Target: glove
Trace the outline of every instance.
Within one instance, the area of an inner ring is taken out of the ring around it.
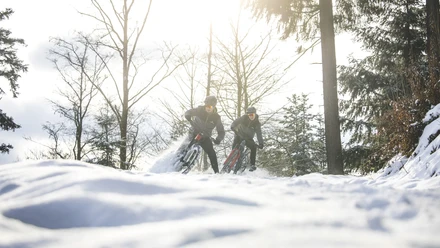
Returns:
[[[214,144],[219,145],[217,144],[221,144],[219,143],[222,141],[217,138],[213,140]]]
[[[259,149],[263,149],[264,145],[263,147],[263,144],[259,144],[258,147]]]

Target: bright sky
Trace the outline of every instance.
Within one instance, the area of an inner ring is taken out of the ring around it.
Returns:
[[[52,47],[49,42],[49,37],[67,37],[77,30],[86,31],[95,27],[95,23],[90,18],[79,15],[77,11],[90,13],[94,10],[89,0],[43,0],[39,1],[27,0],[1,0],[0,9],[11,8],[15,11],[10,20],[2,21],[2,25],[12,31],[12,37],[23,38],[28,46],[19,48],[19,57],[29,65],[29,71],[20,78],[20,97],[12,100],[10,96],[4,96],[0,103],[4,111],[23,127],[15,132],[7,132],[1,131],[0,135],[13,144],[15,148],[8,157],[0,155],[0,164],[13,161],[23,157],[26,150],[35,145],[26,141],[21,137],[26,136],[39,140],[47,137],[40,127],[48,121],[55,122],[59,119],[45,99],[56,97],[55,92],[60,77],[47,59],[48,49]],[[195,44],[206,43],[210,21],[213,20],[214,32],[220,36],[229,33],[229,20],[237,15],[239,1],[233,0],[162,0],[153,2],[151,12],[141,45],[146,46],[154,42],[171,41],[176,44]],[[301,62],[291,68],[289,78],[294,79],[283,91],[283,97],[277,96],[267,102],[280,103],[279,99],[301,92],[312,93],[310,97],[319,106],[322,101],[322,89],[320,72],[321,66],[313,63],[320,63],[320,50],[318,46],[312,55],[304,57]],[[278,48],[280,58],[290,62],[295,53],[296,43],[290,40],[279,43]],[[342,49],[338,53],[338,61],[344,61],[347,55],[357,49]],[[348,42],[346,37],[337,38],[337,44]],[[139,7],[134,9],[139,12],[143,8]]]

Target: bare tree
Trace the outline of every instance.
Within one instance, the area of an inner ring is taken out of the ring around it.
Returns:
[[[100,86],[105,77],[101,76],[105,63],[96,56],[91,50],[86,38],[79,33],[71,42],[60,38],[55,38],[51,39],[55,47],[49,50],[50,58],[56,69],[60,75],[64,86],[58,88],[58,93],[66,102],[58,100],[49,100],[55,108],[55,112],[68,120],[68,123],[74,125],[74,130],[72,134],[75,137],[73,147],[71,147],[75,160],[80,160],[85,156],[84,149],[92,140],[87,137],[82,137],[86,134],[85,125],[92,103],[98,93],[97,89],[94,85]]]
[[[137,54],[140,37],[144,30],[151,8],[152,0],[147,1],[147,6],[135,6],[135,3],[142,3],[141,1],[131,0],[115,1],[111,0],[105,1],[91,0],[92,4],[99,13],[96,15],[81,13],[98,21],[104,28],[104,35],[97,43],[101,42],[114,51],[115,51],[121,60],[122,75],[121,80],[117,80],[110,65],[107,63],[107,68],[114,86],[118,100],[117,104],[111,101],[110,93],[98,86],[98,89],[115,114],[120,128],[120,169],[128,169],[127,158],[127,139],[129,118],[129,114],[136,104],[173,73],[181,64],[171,65],[170,64],[175,46],[166,46],[167,51],[162,51],[161,56],[161,64],[157,67],[150,67],[148,71],[152,72],[149,79],[136,86],[136,77],[140,71],[140,67],[148,61],[145,58],[138,64],[135,58]],[[141,21],[137,23],[136,16],[141,16]],[[106,1],[110,4],[101,4]]]
[[[66,150],[66,147],[68,147],[68,142],[64,139],[66,130],[66,126],[62,123],[58,123],[54,124],[48,122],[42,126],[43,130],[47,132],[51,141],[51,144],[42,143],[34,140],[29,137],[24,137],[26,140],[31,141],[48,150],[43,151],[41,150],[38,151],[34,150],[33,152],[31,149],[31,155],[26,158],[39,159],[70,159],[72,156],[72,151],[69,149]]]
[[[258,42],[249,45],[249,42],[255,40],[251,38],[253,29],[251,28],[241,33],[239,20],[236,25],[231,23],[232,41],[230,44],[217,38],[219,48],[219,52],[216,58],[216,66],[223,74],[224,79],[215,83],[222,107],[227,117],[231,120],[242,115],[242,110],[258,103],[266,97],[277,91],[284,84],[282,80],[287,72],[281,69],[284,68],[274,59],[269,58],[276,47],[272,43],[271,32],[259,37]]]
[[[186,121],[182,119],[183,114],[187,109],[196,107],[197,102],[201,100],[206,88],[205,87],[203,77],[203,72],[205,72],[202,67],[202,56],[198,48],[194,47],[186,47],[175,52],[178,60],[182,65],[174,76],[175,82],[169,87],[165,87],[168,93],[166,97],[160,100],[162,105],[167,111],[162,111],[159,116],[171,129],[171,139],[174,139],[184,134],[187,127]],[[170,102],[170,94],[173,100]]]
[[[139,158],[144,154],[151,156],[156,156],[159,152],[165,148],[168,140],[163,134],[164,132],[163,127],[149,122],[149,115],[145,109],[138,112],[130,112],[129,119],[128,127],[127,154],[127,169],[137,168],[136,163]]]

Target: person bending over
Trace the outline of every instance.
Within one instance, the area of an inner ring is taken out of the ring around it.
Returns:
[[[244,139],[246,145],[251,151],[250,157],[250,161],[251,165],[249,171],[253,171],[256,170],[255,161],[256,163],[256,153],[257,147],[262,149],[264,145],[261,130],[261,125],[259,121],[259,117],[256,113],[256,109],[254,107],[250,107],[246,110],[246,114],[240,117],[233,121],[231,125],[231,129],[234,133],[234,138],[233,142],[232,149],[236,148]],[[253,139],[256,133],[259,146],[257,146]]]
[[[217,157],[214,149],[211,137],[213,129],[216,128],[217,133],[217,137],[213,141],[217,146],[224,138],[225,134],[224,127],[222,123],[221,118],[217,112],[216,103],[217,105],[217,100],[215,96],[207,96],[204,101],[205,105],[190,109],[185,112],[185,117],[190,123],[192,127],[191,135],[192,135],[191,139],[201,132],[202,136],[202,140],[200,141],[200,145],[207,154],[210,160],[211,166],[215,173],[219,173]]]

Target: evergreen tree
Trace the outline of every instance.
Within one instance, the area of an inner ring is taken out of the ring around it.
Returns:
[[[311,155],[320,172],[326,172],[327,165],[325,142],[325,136],[324,119],[322,115],[320,114],[316,114],[314,115],[313,124],[313,137]]]
[[[95,119],[98,127],[92,131],[93,141],[91,145],[94,156],[87,161],[88,162],[117,168],[118,164],[117,153],[119,145],[118,130],[118,126],[116,117],[113,114],[108,108],[104,109],[101,109],[99,115],[95,115]]]
[[[11,130],[13,131],[16,129],[21,127],[21,126],[15,123],[12,118],[6,115],[6,113],[3,113],[1,109],[0,110],[0,128],[3,130],[7,131]],[[0,153],[9,153],[9,150],[14,148],[13,147],[13,146],[9,144],[1,143],[0,146]]]
[[[19,86],[17,82],[21,72],[27,72],[28,67],[24,64],[22,60],[18,59],[17,54],[17,50],[14,46],[18,44],[25,45],[24,40],[10,37],[11,31],[0,27],[0,77],[4,77],[8,81],[10,90],[14,98],[18,96],[18,90]],[[16,124],[12,118],[8,116],[0,108],[0,129],[7,131],[13,130],[20,128],[20,125]],[[7,19],[13,14],[13,10],[8,8],[5,10],[0,12],[0,21]],[[0,153],[9,153],[9,150],[13,148],[13,145],[2,143],[0,140]],[[0,86],[0,101],[1,99],[1,95],[5,93],[4,89]]]
[[[307,103],[308,97],[304,94],[301,96],[293,95],[289,100],[292,106],[285,108],[286,114],[283,120],[280,121],[284,128],[279,132],[285,137],[286,137],[284,146],[286,146],[291,162],[291,166],[294,167],[297,173],[304,174],[309,167],[314,167],[314,163],[311,157],[311,152],[310,152],[313,139],[312,134],[312,126],[310,122],[314,116],[308,112],[312,106]]]
[[[266,149],[261,152],[260,159],[261,163],[270,171],[275,174],[284,176],[301,175],[314,172],[321,172],[326,165],[325,150],[322,122],[322,116],[311,113],[312,105],[308,103],[308,96],[304,94],[300,96],[294,94],[289,100],[290,106],[283,108],[284,112],[283,118],[278,121],[278,128],[272,131],[270,136],[267,140]],[[276,167],[271,165],[276,163]]]
[[[352,31],[358,41],[362,42],[364,49],[370,51],[371,55],[359,60],[350,58],[350,66],[341,66],[339,80],[342,92],[349,98],[341,101],[341,109],[344,114],[343,118],[343,130],[352,134],[349,144],[349,148],[344,152],[345,164],[352,169],[359,169],[363,172],[374,171],[380,168],[393,156],[398,152],[408,153],[413,149],[414,143],[422,129],[418,124],[410,128],[411,123],[417,122],[417,113],[425,113],[427,106],[418,96],[424,86],[423,78],[427,76],[425,52],[426,32],[424,21],[425,16],[424,7],[421,1],[416,0],[396,1],[376,1],[358,0],[356,7],[358,16],[356,25],[346,26],[347,30]]]

